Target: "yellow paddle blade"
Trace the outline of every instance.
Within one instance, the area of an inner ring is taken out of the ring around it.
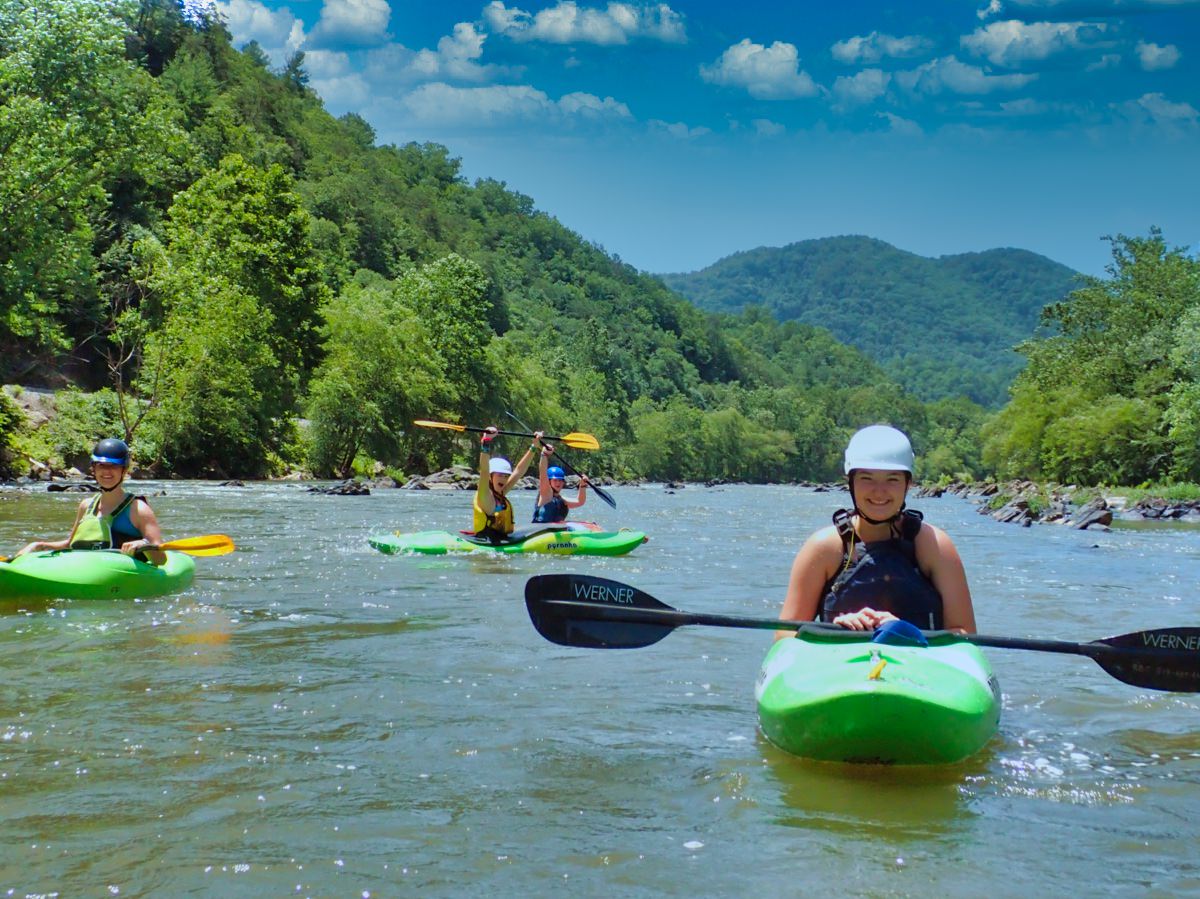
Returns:
[[[155,548],[167,551],[177,551],[196,556],[213,556],[227,554],[233,552],[236,548],[231,538],[225,535],[216,534],[186,538],[161,544]]]
[[[557,439],[569,447],[576,449],[587,450],[598,450],[600,446],[595,436],[587,433],[572,432],[564,435]],[[545,438],[552,441],[555,438]]]
[[[427,420],[414,420],[414,424],[420,427],[431,428],[436,428],[447,429],[462,432],[468,430],[465,425],[456,424]]]

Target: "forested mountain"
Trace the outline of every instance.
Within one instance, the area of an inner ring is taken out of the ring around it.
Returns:
[[[845,236],[799,242],[780,248],[761,248],[731,255],[696,273],[661,275],[662,281],[704,309],[734,313],[761,304],[782,321],[797,321],[827,328],[839,339],[856,347],[881,364],[889,375],[924,400],[963,395],[994,408],[1005,402],[1008,387],[1024,362],[1012,347],[1033,335],[1041,308],[1064,298],[1076,285],[1076,272],[1037,254],[1018,249],[1000,249],[931,259],[902,251],[882,241],[860,236]]]
[[[587,461],[592,472],[671,478],[823,479],[838,474],[840,449],[852,428],[884,418],[908,429],[943,471],[966,471],[977,465],[979,409],[961,405],[925,406],[897,386],[875,364],[818,328],[759,315],[711,316],[571,231],[495,180],[466,183],[448,149],[437,145],[377,146],[370,124],[353,114],[335,120],[307,87],[302,53],[275,72],[256,44],[237,50],[213,12],[169,0],[0,0],[0,271],[0,381],[78,384],[91,392],[60,396],[57,427],[25,434],[0,393],[0,469],[22,452],[68,457],[105,431],[125,434],[140,461],[165,474],[255,476],[303,464],[318,474],[347,474],[379,463],[408,473],[474,457],[470,443],[410,426],[413,418],[504,424],[507,410],[550,431],[587,430],[605,447]]]
[[[911,432],[920,476],[1002,474],[1112,484],[1200,478],[1200,262],[1153,230],[1147,238],[1116,236],[1108,279],[1084,278],[1029,252],[1002,250],[929,260],[865,238],[836,238],[738,254],[694,275],[665,277],[709,312],[601,250],[498,181],[465,181],[449,149],[439,145],[378,146],[370,124],[352,114],[335,120],[308,88],[302,53],[276,72],[256,44],[237,49],[212,11],[170,0],[0,0],[0,383],[63,386],[53,424],[33,430],[0,390],[0,477],[20,471],[22,457],[67,459],[104,434],[124,434],[140,464],[161,474],[256,476],[302,466],[321,476],[368,471],[380,463],[398,474],[474,459],[474,442],[411,426],[413,418],[502,425],[508,411],[549,432],[594,432],[604,449],[579,461],[592,473],[668,478],[827,479],[840,474],[840,451],[853,428],[886,420]],[[1012,401],[991,417],[961,393],[997,404],[1016,369],[1012,345],[1029,363],[1014,382]],[[502,448],[519,456],[523,440]]]

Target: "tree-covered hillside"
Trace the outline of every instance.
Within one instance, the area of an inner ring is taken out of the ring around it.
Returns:
[[[669,478],[823,479],[837,475],[839,450],[854,427],[885,419],[910,430],[932,473],[977,471],[979,408],[956,402],[921,404],[877,366],[818,327],[777,321],[758,310],[719,316],[702,312],[651,277],[610,256],[495,180],[465,181],[449,149],[438,145],[377,146],[370,124],[354,115],[333,119],[308,87],[301,53],[276,72],[257,45],[236,49],[213,11],[171,0],[0,0],[0,324],[0,381],[85,387],[89,394],[61,393],[56,428],[23,433],[6,400],[0,399],[0,469],[24,453],[72,457],[103,432],[124,434],[140,462],[163,474],[254,476],[302,465],[321,475],[343,475],[381,464],[408,473],[472,458],[472,444],[410,425],[414,417],[502,425],[507,411],[551,432],[582,430],[596,434],[604,449],[586,460],[591,472]]]
[[[900,383],[925,400],[962,395],[994,408],[1005,401],[1007,388],[1024,363],[1012,347],[1033,334],[1041,308],[1065,297],[1076,284],[1073,270],[1026,250],[1002,249],[930,259],[896,249],[885,242],[865,237],[847,236],[800,242],[780,248],[761,248],[729,256],[696,273],[661,275],[664,282],[706,310],[737,312],[751,305],[763,305],[782,321],[793,320],[828,328],[837,338],[863,350]]]
[[[1025,342],[1019,349],[1030,362],[1014,384],[1012,401],[985,426],[984,455],[996,472],[1005,476],[1050,479],[1065,483],[1125,485],[1200,481],[1200,260],[1183,248],[1171,247],[1156,228],[1146,238],[1121,235],[1111,238],[1113,257],[1108,279],[1088,278],[1071,296],[1042,312],[1049,335]]]

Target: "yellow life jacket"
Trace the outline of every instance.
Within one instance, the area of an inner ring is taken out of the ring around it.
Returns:
[[[475,533],[479,534],[488,529],[495,533],[503,535],[511,534],[515,528],[512,505],[506,498],[502,498],[493,513],[489,514],[479,504],[477,493],[473,509],[473,525]]]

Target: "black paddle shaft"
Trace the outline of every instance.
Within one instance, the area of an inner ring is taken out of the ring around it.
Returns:
[[[823,637],[861,639],[863,634],[819,623],[684,612],[673,608],[637,588],[601,577],[578,574],[551,574],[531,577],[525,587],[526,606],[535,628],[544,638],[561,645],[589,648],[639,648],[657,643],[679,626],[698,625],[765,630],[791,630],[821,633]],[[1142,688],[1176,692],[1200,692],[1200,628],[1180,627],[1136,632],[1089,642],[1003,637],[935,631],[923,631],[928,639],[955,639],[986,647],[1015,649],[1088,656],[1117,680]]]
[[[598,497],[612,508],[616,509],[616,504],[615,499],[599,486],[589,481],[589,485]],[[577,476],[581,476],[579,470],[575,468],[556,450],[551,453],[552,457],[557,458],[568,471]],[[516,422],[521,427],[529,431],[529,427],[510,411],[506,410],[506,414]]]

